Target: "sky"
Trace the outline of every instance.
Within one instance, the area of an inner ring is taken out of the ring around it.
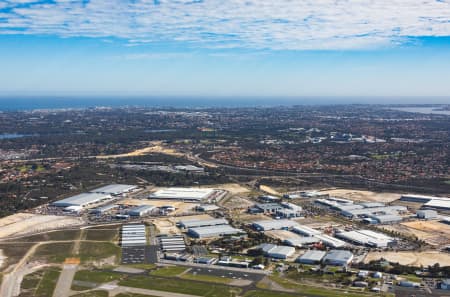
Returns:
[[[0,96],[190,96],[223,97],[230,96],[299,97],[303,96],[434,97],[433,101],[447,103],[450,97],[450,0],[254,0],[79,0],[0,0]]]

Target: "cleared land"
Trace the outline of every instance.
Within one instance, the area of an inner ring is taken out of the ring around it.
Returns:
[[[59,229],[82,225],[84,223],[81,218],[73,217],[33,214],[23,213],[20,213],[9,216],[0,219],[0,238],[3,238],[11,236],[17,236],[29,234],[34,234],[48,230]]]
[[[169,205],[174,207],[177,209],[171,214],[181,214],[189,211],[199,204],[192,203],[188,203],[180,201],[167,199],[168,200],[160,199],[162,200],[156,199],[126,199],[121,201],[120,200],[120,204],[125,205],[135,206],[144,205],[152,205],[158,207]]]
[[[399,199],[402,194],[394,193],[384,193],[368,191],[357,190],[347,189],[335,189],[331,190],[324,190],[319,192],[322,194],[328,194],[331,196],[339,197],[356,201],[362,201],[377,202],[388,203]]]
[[[442,266],[450,266],[450,254],[434,251],[426,251],[424,252],[372,252],[368,254],[364,261],[366,263],[375,260],[384,259],[390,262],[399,263],[403,265],[419,266],[421,265],[426,266],[433,265],[438,262]]]

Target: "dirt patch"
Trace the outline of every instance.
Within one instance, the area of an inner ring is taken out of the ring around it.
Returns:
[[[95,157],[99,159],[118,158],[131,157],[144,155],[153,153],[157,153],[180,157],[185,155],[179,152],[174,149],[171,149],[164,147],[160,141],[152,141],[154,142],[149,142],[149,146],[144,148],[138,149],[134,151],[122,154],[110,155],[100,155]]]
[[[271,195],[281,196],[281,194],[277,191],[269,186],[265,185],[261,185],[260,184],[259,189],[262,191]]]
[[[397,263],[397,262],[403,265],[414,266],[419,266],[421,265],[426,266],[433,265],[438,262],[442,266],[450,266],[450,254],[434,251],[426,251],[424,252],[372,252],[368,254],[364,261],[366,263],[367,263],[373,260],[384,259],[390,262]]]
[[[44,215],[23,213],[19,213],[0,219],[0,238],[11,236],[16,236],[20,235],[33,234],[45,231],[70,227],[83,225],[84,221],[80,218],[76,217],[46,215]]]
[[[318,191],[322,194],[328,194],[332,196],[348,199],[355,201],[360,201],[377,202],[388,203],[397,200],[401,197],[401,194],[395,193],[382,193],[378,192],[366,191],[347,189],[333,189],[335,190],[330,190]]]
[[[127,199],[120,201],[120,204],[127,205],[135,206],[144,205],[152,205],[158,207],[166,206],[169,205],[175,207],[176,209],[175,211],[170,214],[172,215],[179,215],[190,211],[194,208],[200,204],[181,202],[183,201],[170,200],[166,200],[162,199],[162,200],[153,199],[149,200],[145,199],[133,199],[129,198],[131,199]]]
[[[279,240],[283,240],[300,238],[302,237],[292,232],[285,230],[272,230],[270,231],[263,232],[266,233],[264,234],[270,237]]]

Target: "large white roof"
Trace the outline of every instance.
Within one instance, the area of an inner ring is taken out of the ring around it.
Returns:
[[[212,189],[190,188],[176,188],[172,188],[162,189],[155,192],[150,195],[149,198],[158,199],[170,199],[191,200],[204,200],[216,190]]]
[[[296,222],[291,220],[283,219],[281,220],[262,220],[256,221],[252,224],[255,226],[259,229],[264,230],[272,230],[288,228],[294,227],[300,225]]]
[[[122,194],[130,191],[138,187],[134,185],[118,184],[110,184],[112,185],[107,185],[90,191],[90,192],[95,193],[102,193],[114,195]]]
[[[53,201],[53,205],[58,206],[84,206],[102,201],[102,200],[111,199],[111,196],[107,194],[97,193],[83,193],[70,197],[54,202]]]

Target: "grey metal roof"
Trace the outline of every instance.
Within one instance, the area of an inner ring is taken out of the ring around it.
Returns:
[[[327,253],[323,251],[313,250],[309,250],[306,252],[298,258],[298,261],[303,261],[301,260],[315,262],[320,262],[326,254]]]
[[[328,261],[337,262],[337,261],[341,262],[345,262],[349,260],[353,257],[353,255],[350,251],[344,250],[332,250],[327,253],[327,254],[323,259],[324,262]]]
[[[99,202],[103,200],[112,199],[111,195],[99,193],[83,193],[77,195],[60,200],[52,203],[54,204],[52,205],[59,206],[71,206],[73,205],[82,206]]]
[[[283,219],[281,220],[262,220],[256,221],[252,224],[257,228],[263,230],[272,230],[288,228],[294,227],[300,225],[296,222],[291,220]]]
[[[197,237],[203,238],[206,237],[214,237],[224,235],[230,235],[240,233],[242,232],[242,230],[231,227],[233,226],[227,225],[218,225],[214,226],[210,226],[193,228],[189,228],[188,232],[193,235]]]
[[[182,227],[186,228],[190,228],[208,226],[220,225],[224,225],[228,224],[228,220],[221,218],[217,219],[212,219],[198,220],[200,219],[183,220],[179,221],[179,223]]]
[[[138,187],[134,185],[118,184],[110,184],[112,185],[108,185],[89,191],[92,193],[104,193],[108,194],[115,195],[121,194],[132,190]]]

